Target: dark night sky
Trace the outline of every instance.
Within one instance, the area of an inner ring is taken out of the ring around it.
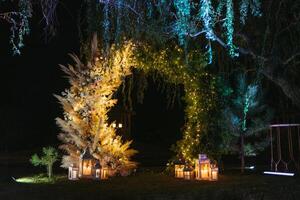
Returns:
[[[29,148],[55,142],[57,131],[54,121],[55,116],[60,112],[60,108],[53,97],[53,93],[59,93],[63,88],[67,87],[67,83],[57,64],[65,64],[71,61],[66,53],[78,51],[78,43],[75,16],[68,12],[62,18],[59,11],[58,15],[59,21],[58,34],[49,42],[45,43],[42,27],[39,16],[36,16],[31,22],[31,33],[25,40],[25,46],[22,50],[21,56],[12,56],[10,50],[8,43],[8,37],[7,30],[1,30],[1,44],[6,44],[5,48],[1,47],[0,62],[2,76],[1,81],[1,116],[1,144],[9,148],[20,149]]]
[[[30,35],[26,37],[25,46],[22,50],[21,56],[12,56],[10,50],[8,43],[8,29],[0,29],[0,45],[1,43],[0,56],[1,76],[0,83],[1,90],[0,107],[0,151],[7,150],[11,151],[16,150],[36,149],[42,146],[49,145],[58,145],[57,136],[58,131],[54,119],[62,114],[62,110],[53,95],[54,93],[58,94],[69,86],[60,69],[58,64],[62,64],[73,63],[67,53],[79,53],[79,46],[78,31],[76,25],[77,21],[76,4],[71,6],[70,2],[75,2],[67,0],[58,7],[58,28],[57,35],[51,39],[48,43],[45,43],[42,23],[38,14],[32,19],[31,24],[32,29]],[[179,129],[183,122],[183,107],[175,106],[175,108],[170,110],[165,108],[166,100],[163,93],[157,91],[154,84],[150,84],[149,88],[145,95],[146,97],[143,105],[139,105],[135,108],[137,113],[134,119],[134,139],[146,143],[153,143],[152,149],[158,146],[164,146],[163,149],[167,151],[171,144],[174,143],[179,136]],[[155,144],[154,140],[148,138],[159,138],[160,144]]]

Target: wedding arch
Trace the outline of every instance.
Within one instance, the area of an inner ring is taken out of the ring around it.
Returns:
[[[57,124],[61,127],[62,131],[59,135],[59,139],[64,143],[60,146],[66,153],[62,161],[62,166],[66,168],[76,165],[79,161],[81,154],[88,150],[95,159],[99,160],[101,165],[112,169],[118,173],[125,174],[137,166],[130,158],[137,152],[130,148],[131,141],[124,142],[121,136],[117,135],[115,129],[112,124],[108,124],[108,113],[117,101],[113,96],[127,76],[132,75],[132,69],[137,69],[149,73],[156,71],[162,75],[167,82],[174,84],[182,84],[184,87],[184,100],[186,104],[185,113],[186,120],[182,137],[174,147],[175,157],[183,158],[187,162],[192,162],[193,160],[200,151],[211,155],[215,153],[214,139],[216,135],[213,130],[216,126],[212,125],[218,109],[221,105],[220,101],[216,101],[219,97],[219,80],[210,73],[208,69],[204,58],[200,56],[199,52],[191,50],[188,56],[180,47],[175,45],[164,48],[158,49],[146,44],[135,43],[132,41],[127,41],[118,46],[113,46],[106,52],[101,55],[97,49],[97,44],[92,45],[92,60],[86,64],[82,63],[77,56],[71,55],[76,65],[61,66],[63,70],[68,76],[71,87],[63,92],[60,96],[56,95],[64,110],[64,118],[57,118]],[[187,58],[189,58],[194,62],[188,62]]]

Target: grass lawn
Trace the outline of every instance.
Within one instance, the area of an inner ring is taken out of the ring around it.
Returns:
[[[18,178],[36,175],[46,170],[42,167],[38,168],[32,166],[28,161],[28,159],[32,153],[28,153],[28,155],[23,157],[17,156],[0,157],[0,200],[92,200],[112,200],[117,199],[124,200],[128,199],[133,200],[192,200],[196,199],[217,200],[300,200],[300,177],[285,177],[265,176],[260,173],[244,175],[241,175],[234,170],[230,171],[226,168],[225,175],[220,175],[220,180],[216,182],[198,181],[186,181],[162,174],[162,168],[138,168],[137,172],[134,176],[124,177],[115,177],[105,181],[94,181],[90,180],[70,181],[65,177],[61,178],[55,184],[47,183],[34,184],[28,183],[18,183],[13,181],[12,177]],[[65,176],[68,173],[57,165],[54,171],[57,174]]]
[[[18,183],[8,180],[0,182],[0,200],[7,200],[9,199],[14,200],[22,199],[27,200],[46,200],[53,199],[58,200],[107,199],[111,200],[116,199],[141,199],[157,200],[170,199],[177,200],[185,199],[189,200],[196,199],[206,199],[227,200],[232,199],[237,200],[241,199],[252,200],[267,200],[271,199],[286,200],[300,200],[300,182],[299,178],[282,177],[266,176],[258,174],[244,175],[243,176],[231,174],[220,176],[220,180],[216,182],[196,181],[187,181],[176,179],[158,172],[154,172],[149,170],[146,170],[129,177],[115,177],[105,181],[79,180],[81,181],[69,181],[65,178],[60,180],[54,184],[32,184]]]

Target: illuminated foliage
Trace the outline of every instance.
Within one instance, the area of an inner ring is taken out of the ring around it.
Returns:
[[[163,48],[159,48],[140,43],[130,50],[133,44],[124,42],[129,45],[129,47],[122,45],[120,49],[113,46],[110,50],[109,57],[102,58],[86,69],[79,66],[85,66],[76,59],[78,67],[63,68],[70,75],[71,89],[63,93],[62,97],[58,97],[64,108],[65,112],[65,120],[57,119],[58,124],[62,127],[64,133],[60,134],[61,139],[65,144],[61,147],[66,150],[69,155],[64,156],[63,161],[63,166],[66,167],[72,163],[76,163],[80,152],[84,149],[88,147],[96,158],[114,163],[118,163],[119,154],[121,149],[125,158],[129,163],[116,164],[126,168],[127,165],[134,166],[129,160],[133,152],[130,150],[126,153],[130,143],[126,143],[123,147],[120,137],[115,135],[115,129],[111,126],[105,127],[108,119],[107,113],[117,102],[111,97],[121,85],[125,77],[131,74],[131,66],[148,74],[156,72],[162,75],[167,83],[184,86],[184,100],[186,104],[185,112],[186,118],[182,139],[173,147],[177,157],[182,157],[187,161],[191,162],[201,151],[213,156],[219,152],[218,146],[220,141],[218,134],[216,122],[220,113],[220,105],[222,101],[219,89],[220,79],[211,73],[204,58],[200,54],[200,50],[196,48],[192,50],[186,55],[183,49],[173,43]],[[116,137],[116,144],[107,143],[110,139]]]
[[[215,24],[214,19],[214,14],[212,5],[210,0],[200,0],[200,7],[198,15],[199,18],[202,22],[204,26],[204,29],[206,33],[206,37],[208,40],[209,41],[207,46],[209,58],[209,64],[213,63],[212,62],[212,49],[210,40],[215,40],[214,36],[214,32],[213,29]]]
[[[101,0],[97,1],[91,0],[82,1],[82,8],[87,10],[84,12],[80,11],[79,28],[83,28],[81,35],[82,41],[85,44],[89,40],[94,32],[101,32],[102,40],[105,45],[102,45],[107,51],[112,41],[119,42],[120,36],[137,40],[142,38],[147,39],[151,38],[157,40],[177,38],[180,45],[186,46],[189,38],[201,35],[205,35],[206,41],[206,50],[208,53],[209,64],[212,62],[212,47],[211,42],[217,42],[229,50],[229,54],[233,57],[238,55],[234,43],[234,20],[237,15],[234,10],[233,0],[222,0],[218,1],[210,0],[201,0],[197,1],[185,0],[142,0],[138,1],[124,0]],[[18,0],[20,8],[10,12],[10,16],[0,12],[0,19],[4,19],[13,24],[12,18],[17,25],[13,29],[11,42],[15,53],[19,53],[20,46],[23,45],[22,41],[24,35],[28,34],[28,19],[32,15],[31,4],[32,0]],[[59,0],[38,0],[40,1],[46,33],[55,33],[56,9]],[[241,24],[244,24],[247,16],[250,13],[255,16],[261,16],[260,8],[261,0],[239,0],[239,11]],[[83,43],[83,50],[88,51],[89,48]],[[224,27],[224,31],[218,32],[220,30],[222,23]],[[226,39],[225,46],[221,39]],[[0,2],[6,2],[9,0],[4,0]],[[16,22],[21,19],[20,23]],[[87,55],[87,52],[82,52]]]
[[[219,113],[220,101],[219,80],[209,72],[205,59],[201,56],[199,56],[200,52],[196,49],[189,52],[188,57],[189,63],[186,67],[186,60],[184,50],[177,46],[169,45],[168,47],[160,49],[156,49],[147,45],[143,45],[136,53],[138,64],[137,63],[138,69],[140,69],[147,73],[150,73],[156,71],[160,73],[168,83],[184,86],[184,100],[186,104],[185,113],[186,121],[184,128],[182,139],[173,147],[178,157],[184,158],[187,161],[191,162],[200,152],[204,152],[210,155],[216,155],[219,150],[217,146],[219,141],[215,141],[216,132],[212,132],[212,127],[216,127],[218,126],[216,122]]]
[[[174,31],[177,35],[179,40],[179,43],[182,45],[186,43],[186,38],[190,30],[190,26],[191,8],[190,1],[188,0],[174,0],[174,6],[176,10],[177,18],[177,19],[175,22]]]
[[[197,36],[204,35],[206,40],[204,41],[208,57],[208,64],[212,63],[213,57],[213,53],[212,42],[217,42],[227,49],[231,57],[238,57],[238,49],[234,43],[234,35],[235,19],[238,14],[234,6],[233,0],[223,0],[219,1],[207,0],[192,1],[188,0],[170,0],[148,1],[136,1],[122,0],[122,4],[118,1],[106,1],[102,0],[98,2],[104,7],[103,15],[101,23],[108,24],[112,27],[116,26],[117,28],[111,30],[117,32],[116,36],[120,35],[137,40],[145,40],[155,42],[166,42],[176,37],[180,45],[188,52],[189,39]],[[251,8],[251,14],[255,16],[259,16],[260,0],[239,0],[240,7],[239,11],[241,24],[243,25],[249,12],[247,11]],[[102,35],[106,44],[107,42],[110,34],[106,32]],[[120,19],[120,8],[124,16]],[[107,10],[110,6],[109,13],[110,17],[107,17]],[[95,23],[94,19],[91,19],[90,23]],[[123,26],[120,28],[119,24]]]
[[[24,36],[29,34],[30,31],[29,26],[29,20],[32,16],[32,6],[30,1],[23,0],[19,0],[18,5],[18,12],[12,11],[0,13],[0,20],[5,20],[10,26],[10,30],[11,34],[10,39],[10,44],[12,47],[12,51],[14,55],[16,54],[20,54],[20,49],[24,46],[23,39],[24,41]],[[0,1],[0,7],[3,2],[4,2],[6,1],[2,1],[1,3]]]
[[[226,9],[226,17],[224,23],[224,27],[226,31],[226,39],[227,45],[229,49],[229,52],[230,56],[235,57],[233,56],[238,56],[238,54],[236,51],[235,47],[233,43],[234,25],[234,13],[233,0],[227,0]]]
[[[267,143],[264,137],[261,141],[259,139],[261,131],[267,129],[272,115],[270,111],[266,109],[266,106],[261,104],[258,91],[258,84],[248,84],[245,75],[240,75],[233,94],[232,99],[231,106],[227,106],[224,113],[224,117],[228,128],[232,136],[231,143],[231,151],[236,153],[237,152],[240,154],[242,163],[241,169],[244,170],[244,156],[251,156],[256,155],[257,151],[263,150]],[[245,141],[246,137],[247,138],[255,137],[257,138],[253,141]]]
[[[40,166],[38,165],[46,166],[47,168],[47,172],[49,180],[50,179],[52,178],[53,170],[53,165],[58,159],[58,153],[56,149],[52,147],[44,147],[43,150],[43,154],[40,158],[37,154],[34,154],[30,160],[30,162],[35,166]]]
[[[260,0],[241,0],[240,5],[240,9],[239,7],[240,13],[240,20],[242,24],[245,24],[245,21],[248,15],[249,11],[249,9],[251,10],[251,14],[254,16],[260,16],[261,14],[261,9],[260,11],[261,5],[261,4]]]
[[[114,127],[107,122],[108,118],[107,114],[112,107],[116,104],[117,100],[113,99],[113,95],[122,83],[124,77],[131,73],[131,66],[134,66],[133,52],[134,46],[129,42],[117,50],[112,46],[109,53],[110,57],[95,57],[93,61],[84,66],[77,57],[73,56],[76,66],[61,67],[69,77],[71,87],[63,92],[61,96],[56,96],[62,105],[64,110],[64,118],[57,118],[57,124],[61,127],[62,131],[58,138],[64,143],[60,148],[66,151],[67,155],[63,156],[62,166],[67,167],[78,163],[80,154],[88,148],[93,156],[100,161],[101,165],[111,168],[122,174],[128,172],[136,166],[134,162],[130,161],[131,156],[135,154],[136,150],[129,149],[131,142],[123,142],[121,137],[117,135]]]

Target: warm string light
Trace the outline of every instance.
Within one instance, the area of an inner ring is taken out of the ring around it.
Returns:
[[[63,157],[63,166],[67,167],[77,163],[80,154],[83,150],[88,148],[91,152],[94,158],[100,161],[101,166],[108,167],[109,163],[113,163],[114,169],[123,174],[127,172],[136,166],[135,162],[130,161],[130,157],[137,151],[129,148],[131,142],[123,142],[121,137],[116,134],[116,129],[123,126],[120,124],[108,124],[108,118],[107,114],[112,107],[117,103],[117,99],[113,99],[113,95],[122,83],[124,78],[131,74],[131,66],[135,66],[133,52],[134,47],[132,43],[128,42],[121,48],[115,49],[113,46],[110,50],[110,57],[105,59],[95,58],[95,63],[89,68],[84,67],[76,57],[73,58],[77,62],[75,67],[71,66],[68,68],[63,67],[63,70],[70,76],[71,88],[62,93],[62,96],[57,96],[65,111],[64,115],[64,119],[57,118],[57,122],[64,132],[58,136],[64,144],[60,147],[69,154]]]
[[[198,56],[198,61],[196,62],[201,64],[197,66],[186,66],[184,51],[180,48],[178,46],[174,47],[175,51],[167,48],[159,51],[150,49],[152,48],[145,45],[141,51],[140,48],[137,54],[139,68],[146,72],[156,71],[160,72],[167,82],[181,84],[184,86],[185,94],[184,99],[186,103],[185,114],[187,119],[183,133],[183,137],[177,144],[176,151],[178,155],[183,157],[187,161],[192,162],[194,157],[199,153],[195,150],[199,149],[200,137],[207,129],[208,117],[209,113],[215,108],[216,99],[218,94],[215,79],[205,68],[206,65],[205,58]],[[198,50],[189,54],[199,54]],[[192,57],[194,56],[188,55],[188,56]]]

